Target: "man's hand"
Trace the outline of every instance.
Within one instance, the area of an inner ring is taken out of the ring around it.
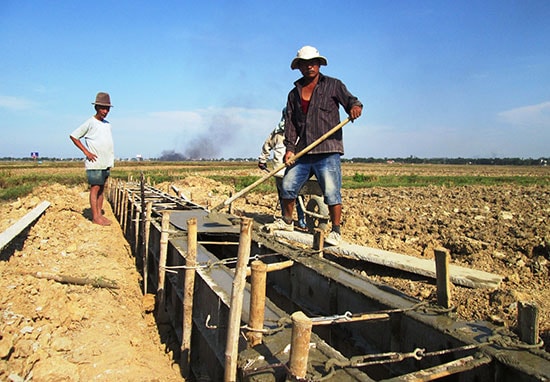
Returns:
[[[89,160],[91,162],[95,162],[97,158],[97,155],[86,150],[85,155],[88,161]]]
[[[266,171],[268,171],[267,165],[266,163],[258,162],[258,166],[261,170]]]
[[[97,155],[89,151],[83,144],[80,140],[72,136],[70,136],[70,138],[73,142],[82,152],[85,156],[87,160],[91,162],[95,162],[97,158]]]
[[[362,107],[355,105],[357,106],[353,106],[350,111],[349,116],[351,120],[352,121],[360,117],[362,112]]]
[[[294,161],[292,160],[294,156],[294,153],[290,151],[287,151],[285,154],[284,159],[284,163],[290,166],[294,164]]]

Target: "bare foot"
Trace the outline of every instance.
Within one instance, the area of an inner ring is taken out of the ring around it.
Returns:
[[[103,217],[100,217],[100,218],[92,220],[93,223],[96,224],[103,226],[107,226],[111,225],[111,221]]]

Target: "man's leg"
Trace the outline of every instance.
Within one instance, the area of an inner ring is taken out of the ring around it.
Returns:
[[[104,197],[103,195],[104,187],[103,185],[90,185],[90,194],[89,196],[92,215],[92,222],[99,225],[109,225],[112,223],[108,219],[104,217],[102,213],[102,209]]]
[[[291,224],[293,221],[293,212],[295,207],[296,201],[295,199],[282,199],[284,215],[283,214],[283,219],[287,224]]]
[[[278,199],[281,210],[281,216],[284,216],[284,208],[282,196],[282,177],[276,177],[278,176],[275,177],[276,181],[276,186],[278,195]]]
[[[329,212],[332,225],[339,227],[341,222],[342,201],[341,196],[341,188],[342,184],[340,162],[340,158],[339,154],[331,154],[319,159],[314,168],[314,171],[324,196],[324,201],[329,207]]]
[[[340,158],[339,154],[329,154],[319,159],[314,168],[315,174],[318,180],[320,186],[323,192],[325,202],[329,207],[329,213],[331,221],[331,231],[325,240],[328,244],[337,245],[341,242],[340,235],[340,230],[342,206],[341,191],[342,180],[341,175]]]
[[[98,212],[100,217],[106,225],[110,225],[111,221],[104,216],[103,211],[104,197],[105,185],[101,185],[98,194],[98,203],[97,201],[98,207]]]
[[[290,168],[288,168],[282,180],[281,196],[283,215],[282,219],[277,219],[274,223],[266,224],[263,228],[269,231],[276,230],[286,230],[291,231],[294,229],[293,220],[293,212],[295,208],[296,200],[297,195],[303,184],[308,177],[309,171],[307,164],[305,166],[298,164],[301,162],[298,162]],[[300,161],[304,159],[301,157]]]
[[[308,158],[301,157],[293,166],[288,168],[282,182],[282,190],[283,208],[284,214],[283,218],[288,225],[293,221],[293,214],[297,203],[296,198],[299,197],[299,192],[310,176],[310,166]]]
[[[325,239],[325,241],[327,244],[336,246],[341,244],[341,232],[340,227],[342,206],[343,205],[339,204],[329,206],[329,211],[331,222],[331,231]]]
[[[97,208],[99,215],[103,216],[103,207],[104,195],[103,197],[104,186],[100,186],[99,190],[97,194]]]
[[[98,214],[98,194],[100,190],[101,185],[91,185],[90,188],[89,198],[92,216],[92,222],[102,225],[102,220]]]
[[[305,214],[303,209],[301,205],[303,204],[304,199],[303,195],[298,195],[298,197],[296,200],[296,208],[298,219],[298,223],[299,227],[303,229],[307,227],[307,225],[305,219]]]
[[[335,205],[329,206],[329,213],[332,225],[334,228],[335,226],[339,227],[341,222],[341,216],[342,206],[341,204],[337,204]]]

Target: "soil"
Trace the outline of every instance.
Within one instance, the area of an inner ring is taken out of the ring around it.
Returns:
[[[2,251],[0,265],[0,380],[17,381],[112,381],[183,381],[173,352],[175,340],[155,321],[150,303],[142,296],[140,279],[130,247],[124,238],[108,203],[104,206],[105,216],[114,223],[108,227],[91,224],[87,186],[69,187],[54,184],[37,189],[30,195],[14,202],[0,204],[0,233],[44,200],[52,203],[42,216]],[[505,278],[497,290],[472,289],[458,286],[452,286],[452,302],[458,318],[466,320],[486,320],[515,330],[518,301],[535,302],[539,308],[539,331],[548,352],[550,341],[550,203],[550,188],[541,186],[471,186],[467,187],[414,187],[343,190],[343,239],[348,242],[424,258],[433,258],[433,248],[443,246],[451,252],[452,263],[501,275]],[[356,263],[353,267],[367,279],[388,284],[421,300],[435,301],[435,284],[432,280],[367,264]],[[224,201],[232,188],[198,175],[191,175],[176,183],[156,185],[162,190],[170,192],[171,184],[195,203],[212,206]],[[252,214],[260,220],[268,221],[278,214],[276,194],[251,193],[234,202],[233,211],[236,215]],[[114,282],[118,289],[89,285],[79,285],[38,277],[37,272]]]
[[[0,381],[179,381],[183,379],[169,349],[170,339],[162,337],[162,327],[157,325],[146,300],[141,297],[140,280],[130,248],[107,202],[104,206],[105,216],[113,222],[109,227],[92,224],[86,187],[68,188],[59,184],[35,190],[31,196],[0,206],[0,233],[45,199],[52,204],[40,218],[2,251],[0,266]],[[92,285],[67,284],[44,278],[39,278],[37,272],[42,272],[43,276],[57,275],[94,280]],[[117,289],[96,286],[100,281],[116,285]]]

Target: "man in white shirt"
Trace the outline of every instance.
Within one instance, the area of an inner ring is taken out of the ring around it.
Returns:
[[[96,224],[105,226],[111,224],[110,220],[104,217],[102,210],[104,198],[104,190],[106,181],[110,174],[110,168],[114,166],[114,147],[110,123],[105,119],[112,106],[109,93],[99,92],[94,103],[96,114],[87,120],[70,134],[70,138],[73,142],[84,154],[86,158],[85,165],[88,181],[90,185],[90,194],[89,198],[92,215],[92,222]],[[86,145],[82,143],[81,138],[84,138]]]
[[[286,106],[282,111],[282,117],[278,124],[266,139],[262,146],[261,153],[258,159],[258,167],[262,170],[270,172],[267,165],[267,163],[273,151],[273,163],[275,168],[283,164],[283,160],[286,150],[284,143],[284,136],[285,120]],[[275,174],[276,184],[279,199],[279,203],[282,209],[281,191],[282,181],[285,172],[285,168],[284,168]],[[296,207],[298,218],[298,227],[303,230],[307,228],[304,212],[301,207],[300,203],[296,203]],[[281,211],[284,215],[284,210]]]

